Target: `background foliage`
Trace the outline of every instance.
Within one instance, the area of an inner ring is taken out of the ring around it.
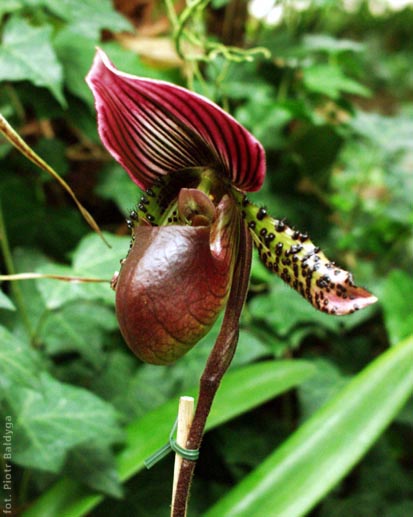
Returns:
[[[177,19],[167,8],[172,2],[88,0],[2,0],[0,7],[0,110],[36,151],[62,174],[105,231],[110,250],[89,229],[59,186],[0,140],[0,228],[3,272],[42,272],[110,278],[128,249],[129,240],[124,218],[140,196],[136,187],[103,150],[98,140],[92,97],[84,81],[97,45],[103,47],[121,70],[187,85],[219,102],[262,141],[267,151],[268,171],[265,187],[253,198],[310,235],[334,261],[354,272],[357,281],[380,297],[379,305],[342,319],[320,314],[254,261],[250,293],[243,317],[239,349],[211,416],[194,483],[190,515],[257,515],[261,500],[280,505],[274,515],[354,516],[379,515],[391,517],[413,514],[413,398],[413,339],[413,314],[411,310],[413,241],[412,235],[413,143],[412,7],[394,11],[384,2],[325,0],[269,3],[268,14],[256,12],[258,2],[227,0],[176,2]],[[93,509],[92,515],[164,515],[168,512],[172,467],[170,459],[142,473],[143,459],[165,441],[173,424],[177,396],[193,392],[218,328],[183,359],[165,368],[142,364],[128,352],[117,329],[113,293],[106,284],[71,284],[40,280],[3,284],[0,294],[0,412],[3,420],[10,414],[13,422],[13,511],[34,515],[80,515]],[[285,494],[273,502],[260,483],[273,477],[275,494]],[[246,493],[251,495],[255,505],[244,514],[239,508]],[[329,421],[336,419],[332,444],[318,430],[329,430]],[[295,468],[287,474],[283,467],[286,457]]]

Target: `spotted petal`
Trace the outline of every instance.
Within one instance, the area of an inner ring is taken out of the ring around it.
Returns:
[[[278,275],[312,304],[316,309],[330,314],[343,315],[356,311],[376,302],[377,298],[366,290],[355,285],[350,273],[338,267],[327,259],[323,252],[310,241],[309,236],[287,226],[284,221],[274,219],[267,215],[266,210],[256,206],[245,198],[241,202],[243,216],[251,232],[260,257],[265,266]]]
[[[207,167],[219,171],[241,190],[256,191],[261,187],[265,174],[265,155],[261,144],[233,118],[206,98],[180,87],[161,81],[136,77],[117,70],[103,51],[98,50],[92,67],[87,77],[87,81],[95,96],[100,136],[105,146],[113,156],[127,171],[135,183],[144,188],[149,187],[157,177],[193,167]]]

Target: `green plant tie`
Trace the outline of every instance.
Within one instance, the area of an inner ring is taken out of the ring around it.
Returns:
[[[176,431],[177,425],[178,420],[176,419],[169,436],[169,442],[155,452],[144,461],[144,464],[148,470],[153,467],[157,463],[166,456],[172,451],[178,454],[184,459],[192,461],[196,461],[199,457],[199,449],[187,449],[179,445],[176,441],[174,437]]]

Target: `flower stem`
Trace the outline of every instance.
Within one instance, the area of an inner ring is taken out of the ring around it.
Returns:
[[[199,395],[195,414],[186,445],[187,449],[199,449],[201,444],[207,419],[215,396],[223,376],[230,364],[234,354],[238,340],[239,330],[239,321],[248,289],[252,255],[252,239],[246,226],[242,223],[237,265],[234,274],[230,293],[221,330],[209,357],[200,381]],[[195,467],[195,461],[183,460],[179,474],[172,517],[180,517],[186,514],[190,488]]]

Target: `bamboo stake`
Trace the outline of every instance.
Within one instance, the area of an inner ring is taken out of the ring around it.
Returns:
[[[194,413],[194,398],[187,396],[181,396],[179,402],[178,417],[176,443],[185,448]],[[175,458],[172,495],[171,516],[174,514],[174,507],[176,491],[182,461],[182,457],[176,453]]]

